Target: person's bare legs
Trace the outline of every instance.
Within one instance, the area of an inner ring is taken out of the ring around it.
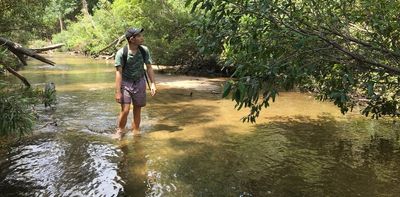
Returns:
[[[128,118],[130,108],[130,104],[121,104],[121,111],[118,118],[118,127],[116,133],[117,137],[121,138],[127,122],[127,116]]]
[[[137,106],[134,106],[133,109],[133,115],[132,128],[134,136],[140,136],[140,130],[141,114],[141,107]]]

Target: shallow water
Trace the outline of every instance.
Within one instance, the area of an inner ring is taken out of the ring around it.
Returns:
[[[318,102],[308,95],[297,93],[282,93],[270,108],[262,112],[257,124],[242,123],[240,119],[247,111],[235,111],[233,102],[228,99],[220,99],[220,79],[211,80],[202,78],[156,74],[160,94],[152,98],[148,97],[148,105],[142,112],[142,138],[134,138],[129,133],[121,142],[110,139],[114,128],[119,107],[114,101],[114,70],[112,62],[70,56],[57,55],[49,57],[58,64],[54,67],[33,61],[21,73],[33,84],[40,86],[49,81],[56,83],[58,106],[54,111],[37,106],[42,115],[34,133],[13,144],[10,149],[0,151],[0,190],[3,196],[397,196],[400,192],[400,182],[399,123],[388,119],[379,121],[361,117],[354,113],[342,116],[333,104]],[[11,75],[6,80],[17,81]]]

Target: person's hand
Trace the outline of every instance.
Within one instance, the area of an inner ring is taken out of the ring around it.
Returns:
[[[116,92],[115,95],[116,102],[120,103],[121,102],[121,98],[122,96],[121,92]]]
[[[150,87],[151,92],[151,96],[152,96],[156,95],[157,91],[157,89],[155,85],[155,83],[151,83],[151,89]]]

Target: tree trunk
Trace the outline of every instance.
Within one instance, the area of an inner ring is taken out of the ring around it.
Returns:
[[[59,15],[59,21],[60,27],[60,31],[63,31],[64,29],[63,20],[61,15]]]
[[[90,21],[93,27],[96,28],[95,23],[92,18],[92,17],[89,12],[88,5],[87,1],[85,0],[81,0],[82,6],[82,10],[81,10],[84,16],[88,17],[88,18]]]
[[[86,0],[81,0],[82,6],[82,10],[81,10],[84,15],[86,16],[90,16],[88,9],[88,4]]]

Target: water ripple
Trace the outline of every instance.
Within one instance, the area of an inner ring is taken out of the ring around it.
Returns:
[[[21,145],[10,152],[8,158],[0,162],[1,169],[0,174],[0,178],[5,176],[0,183],[0,190],[5,191],[4,195],[31,196],[116,196],[123,191],[123,182],[117,173],[120,153],[113,145],[93,142],[89,143],[80,139],[68,139],[65,141],[61,140],[42,140],[30,145]]]

